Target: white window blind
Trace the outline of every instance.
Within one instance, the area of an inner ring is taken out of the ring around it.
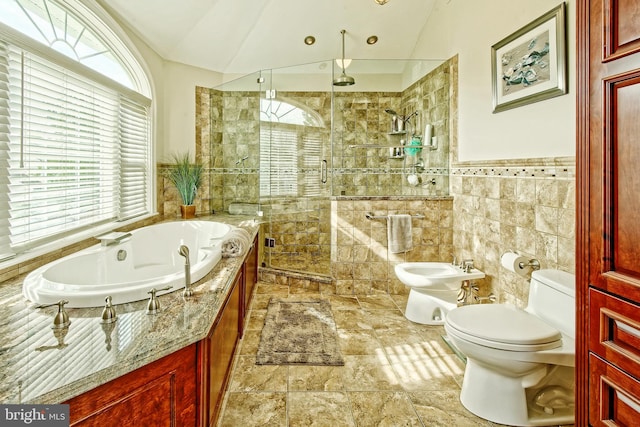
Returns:
[[[10,123],[9,74],[9,63],[8,46],[4,43],[0,41],[0,259],[4,258],[12,253],[10,249],[9,228],[9,196],[8,179],[6,171],[8,170],[9,161]]]
[[[308,197],[315,197],[321,195],[322,187],[320,172],[321,168],[322,152],[322,133],[318,130],[306,128],[302,138],[302,150],[303,154],[302,159],[303,167],[302,174],[304,186],[302,190],[302,195]]]
[[[120,206],[119,219],[122,220],[147,213],[151,202],[148,198],[148,194],[149,135],[149,111],[146,106],[121,96],[120,109],[120,160]]]
[[[270,126],[262,126],[260,132],[260,196],[267,197],[298,196],[298,164],[297,133],[295,129],[289,128],[282,125],[274,125]]]
[[[13,253],[70,232],[108,221],[123,219],[148,212],[149,204],[147,194],[148,178],[149,128],[148,107],[111,88],[103,86],[80,74],[73,72],[35,54],[0,40],[0,158],[0,185],[7,187],[6,198],[0,199],[0,254]]]

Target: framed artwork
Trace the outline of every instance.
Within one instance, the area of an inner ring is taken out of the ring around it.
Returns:
[[[491,46],[493,103],[493,113],[499,112],[562,95],[567,93],[566,47],[565,24],[565,6],[564,2],[558,6],[497,43]]]

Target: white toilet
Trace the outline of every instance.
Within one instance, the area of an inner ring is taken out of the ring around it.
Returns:
[[[464,306],[451,310],[445,320],[445,327],[449,340],[467,359],[460,399],[463,405],[474,414],[493,422],[515,426],[544,426],[574,423],[575,311],[575,275],[557,270],[539,270],[532,273],[527,307],[523,310],[507,304],[485,304]]]
[[[484,273],[474,268],[465,271],[458,266],[443,262],[407,262],[397,264],[394,269],[396,275],[403,284],[409,287],[410,291],[405,312],[405,317],[415,323],[430,325],[442,325],[448,312],[456,307],[458,303],[458,295],[463,281],[480,279],[485,277]]]

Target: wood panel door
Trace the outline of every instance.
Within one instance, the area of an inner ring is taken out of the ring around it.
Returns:
[[[578,209],[577,214],[577,338],[576,342],[577,396],[576,425],[628,425],[628,420],[640,418],[640,350],[636,348],[640,340],[640,317],[636,308],[640,299],[640,0],[580,0],[577,4],[577,166]]]
[[[179,426],[197,426],[196,409],[197,405],[196,380],[197,371],[196,358],[196,348],[194,344],[173,353],[67,401],[70,406],[70,426],[86,427],[95,426],[165,426],[170,427]]]

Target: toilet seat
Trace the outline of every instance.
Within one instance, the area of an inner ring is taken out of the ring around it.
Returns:
[[[479,345],[502,350],[528,352],[548,350],[560,347],[562,343],[562,336],[560,332],[535,316],[521,309],[505,304],[482,304],[459,307],[451,311],[444,322],[450,328],[449,332],[455,334],[460,338]],[[527,331],[526,336],[522,331]]]

